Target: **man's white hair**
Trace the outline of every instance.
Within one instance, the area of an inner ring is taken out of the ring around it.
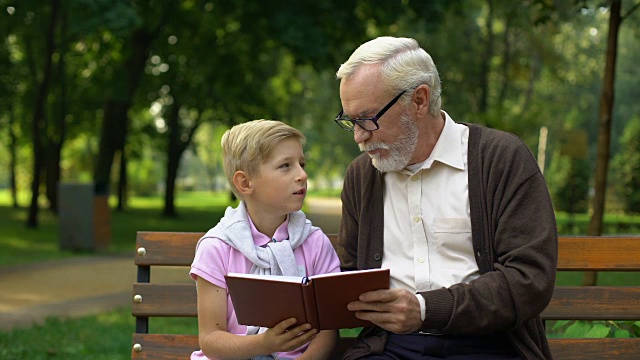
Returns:
[[[439,116],[441,108],[441,82],[435,65],[430,55],[423,49],[419,45],[415,38],[379,37],[363,44],[356,49],[345,63],[340,66],[336,74],[337,79],[350,77],[363,65],[380,63],[383,81],[382,85],[392,96],[405,90],[411,90],[422,84],[427,85],[430,90],[430,113],[435,116]],[[400,102],[406,104],[409,99]]]

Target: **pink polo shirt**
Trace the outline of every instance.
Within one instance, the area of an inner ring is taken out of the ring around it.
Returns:
[[[202,240],[197,250],[190,271],[190,275],[195,281],[198,276],[211,283],[222,288],[227,288],[224,275],[230,272],[241,273],[249,273],[253,264],[240,252],[218,238],[208,238]],[[302,270],[305,276],[309,276],[340,271],[338,257],[329,239],[320,229],[311,233],[301,246],[294,249],[294,254],[299,271]],[[247,326],[238,324],[231,299],[227,292],[227,332],[239,335],[245,335]],[[255,244],[259,246],[265,245],[272,240],[257,230],[250,218],[249,220],[253,239]],[[288,239],[288,219],[276,229],[274,238],[278,241]],[[285,353],[278,353],[278,356],[285,358],[298,358],[309,344],[307,344],[294,351]],[[208,359],[201,351],[197,351],[192,354],[191,359]]]

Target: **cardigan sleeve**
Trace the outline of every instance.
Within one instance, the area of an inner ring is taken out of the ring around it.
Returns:
[[[524,143],[513,135],[491,130],[485,131],[483,143],[470,141],[469,154],[476,154],[478,158],[469,157],[469,184],[474,250],[482,275],[468,284],[456,284],[450,287],[421,293],[425,299],[427,308],[423,329],[455,334],[487,334],[517,328],[527,321],[539,315],[547,305],[553,292],[557,262],[557,232],[554,213],[546,183],[531,153]]]

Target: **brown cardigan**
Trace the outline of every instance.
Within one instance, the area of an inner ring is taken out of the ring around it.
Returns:
[[[512,134],[471,124],[464,124],[470,128],[468,154],[469,176],[469,192],[473,245],[476,260],[482,275],[468,284],[456,284],[450,287],[420,293],[426,299],[426,317],[421,330],[438,331],[447,334],[490,334],[504,332],[524,359],[552,359],[540,315],[550,300],[554,286],[557,263],[557,232],[554,212],[545,181],[530,150],[521,140]],[[377,268],[381,267],[383,252],[383,182],[381,174],[373,167],[367,154],[362,154],[351,163],[347,170],[341,197],[343,205],[338,244],[338,252],[343,270]],[[355,359],[368,354],[382,353],[388,334],[378,326],[363,329],[355,346],[345,353],[345,359]]]

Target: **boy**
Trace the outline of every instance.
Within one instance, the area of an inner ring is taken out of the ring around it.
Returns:
[[[305,323],[287,331],[296,319],[285,319],[270,330],[238,324],[230,297],[227,292],[224,275],[233,272],[302,276],[339,271],[339,260],[328,238],[319,228],[313,227],[301,210],[307,189],[307,175],[304,170],[305,162],[302,148],[305,138],[301,132],[279,121],[267,120],[255,120],[232,127],[222,138],[224,169],[233,192],[241,200],[237,208],[228,207],[221,221],[200,239],[190,274],[197,282],[198,298],[199,342],[201,350],[193,353],[190,359],[226,358],[281,359],[328,358],[336,345],[337,331],[318,331]],[[260,299],[255,299],[255,306],[260,306]]]

